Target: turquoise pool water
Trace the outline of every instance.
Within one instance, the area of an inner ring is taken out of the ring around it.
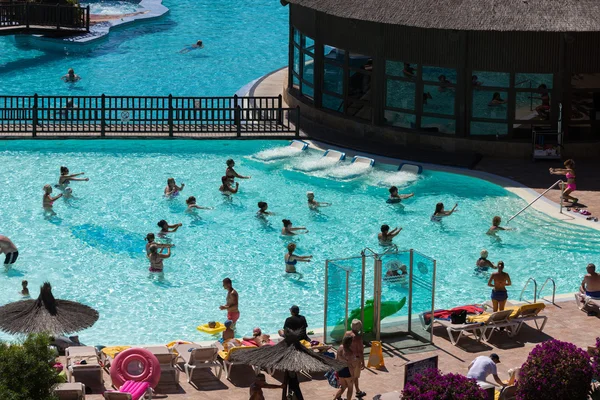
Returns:
[[[242,334],[257,326],[271,332],[281,327],[291,304],[299,304],[312,329],[323,326],[324,263],[326,259],[358,256],[364,247],[378,248],[376,235],[382,223],[405,228],[395,241],[401,248],[413,248],[438,260],[436,307],[440,308],[488,299],[487,277],[473,273],[480,249],[487,248],[493,261],[504,260],[514,283],[508,295],[514,300],[529,277],[555,277],[560,293],[576,290],[587,262],[597,262],[600,251],[600,232],[561,223],[531,209],[510,224],[517,230],[500,234],[501,242],[485,235],[493,215],[511,216],[526,202],[489,182],[455,174],[427,171],[417,177],[382,168],[367,170],[344,163],[324,165],[315,151],[284,159],[286,142],[264,141],[227,141],[95,140],[91,141],[7,141],[2,143],[0,185],[5,188],[0,194],[2,232],[17,244],[21,254],[14,268],[0,275],[0,304],[18,300],[21,280],[28,279],[33,296],[45,280],[52,282],[56,297],[80,301],[99,310],[101,317],[95,326],[81,333],[82,341],[93,344],[165,343],[178,338],[197,340],[209,339],[194,328],[210,320],[225,320],[225,313],[217,308],[226,299],[220,280],[230,276],[240,294],[241,320],[237,323]],[[175,245],[172,259],[166,260],[164,278],[150,275],[144,252],[144,234],[157,231],[156,223],[161,219],[184,226],[170,237]],[[57,183],[60,165],[66,165],[74,172],[84,171],[91,181],[72,183],[74,200],[59,199],[55,204],[56,218],[45,219],[41,208],[42,186]],[[289,239],[298,243],[298,254],[314,254],[314,261],[297,266],[305,278],[299,282],[284,276],[283,256]],[[253,176],[240,182],[240,191],[230,202],[217,191],[229,157],[236,159],[238,172]],[[416,195],[401,207],[386,204],[388,186],[394,184]],[[458,212],[438,225],[428,219],[439,200],[448,205],[459,204]],[[279,236],[283,217],[309,229],[309,233],[291,239]],[[170,200],[161,197],[168,176],[187,184],[181,196]],[[333,206],[314,213],[306,207],[305,192],[315,190],[317,200],[333,202]],[[185,198],[193,194],[201,205],[215,208],[199,212],[197,217],[185,214]],[[255,218],[256,202],[265,200],[276,215],[265,221]],[[407,294],[397,289],[397,297]]]
[[[1,95],[45,94],[50,95],[161,95],[230,96],[242,86],[254,79],[287,64],[288,22],[288,9],[271,0],[242,0],[233,2],[222,0],[164,0],[163,4],[170,9],[169,13],[158,20],[145,22],[111,31],[107,40],[88,48],[90,51],[75,50],[71,47],[40,45],[38,40],[28,43],[26,39],[0,36],[0,69]],[[60,79],[69,68],[73,68],[83,79],[75,84],[67,84]],[[179,54],[180,50],[200,39],[204,41],[204,48],[185,54]]]

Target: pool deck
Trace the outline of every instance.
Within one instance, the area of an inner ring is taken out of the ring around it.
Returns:
[[[384,346],[386,371],[364,370],[361,380],[361,389],[369,393],[365,399],[371,399],[377,394],[402,390],[404,376],[404,366],[407,362],[415,361],[436,355],[439,356],[439,368],[446,373],[450,372],[466,374],[470,362],[477,356],[488,355],[493,352],[499,354],[501,361],[498,369],[501,379],[508,379],[507,370],[522,365],[531,349],[537,344],[553,338],[571,342],[584,349],[595,344],[595,339],[600,333],[600,318],[590,317],[577,309],[572,294],[557,300],[557,306],[549,304],[542,313],[549,317],[543,333],[526,325],[515,338],[510,338],[503,332],[495,332],[489,344],[477,342],[469,337],[462,337],[457,346],[451,345],[443,328],[434,328],[434,345],[431,351],[416,353],[405,353]],[[194,386],[187,383],[185,374],[182,372],[179,379],[180,383],[178,390],[172,393],[157,393],[153,398],[220,400],[239,400],[248,398],[248,388],[253,380],[253,370],[246,366],[234,366],[232,372],[232,381],[227,380],[224,373],[219,381],[212,373],[196,371],[193,382]],[[304,380],[301,385],[306,400],[324,399],[333,398],[334,391],[322,377],[315,376],[313,380]],[[270,400],[281,399],[281,390],[265,390],[265,399]],[[275,377],[267,376],[267,383],[280,384],[281,375],[276,372]],[[99,400],[103,398],[100,394],[86,395],[86,399]],[[106,388],[110,389],[110,378],[105,372]]]

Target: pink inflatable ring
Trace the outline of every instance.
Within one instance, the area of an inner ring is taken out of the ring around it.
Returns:
[[[140,348],[130,348],[119,353],[113,362],[111,363],[110,374],[113,385],[120,387],[127,381],[144,382],[148,382],[152,388],[155,388],[159,382],[161,373],[159,361],[150,351]],[[129,367],[132,362],[141,364],[141,372],[135,376]]]

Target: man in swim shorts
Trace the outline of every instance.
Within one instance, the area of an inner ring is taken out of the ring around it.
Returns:
[[[3,235],[0,235],[0,252],[6,255],[4,263],[5,267],[11,265],[15,263],[19,255],[17,247],[14,244],[9,238]]]
[[[587,297],[589,297],[595,300],[600,299],[600,276],[595,270],[595,266],[593,263],[589,263],[586,268],[587,272],[582,281],[579,291],[576,295],[578,302],[580,302],[585,306],[581,309],[585,311],[591,316],[596,315],[597,310],[593,307],[589,307],[586,303]]]
[[[240,313],[238,307],[238,302],[239,298],[238,293],[232,286],[232,282],[230,278],[224,278],[223,281],[223,288],[227,291],[226,304],[219,307],[222,310],[227,310],[227,319],[232,321],[235,327],[235,325],[240,316]]]
[[[491,297],[493,305],[493,312],[503,311],[508,297],[506,286],[510,286],[512,283],[509,274],[503,272],[504,265],[503,261],[498,261],[497,267],[498,271],[493,273],[490,277],[488,282],[488,286],[493,288],[492,290]]]

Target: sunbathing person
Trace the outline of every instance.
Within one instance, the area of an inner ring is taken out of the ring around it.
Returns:
[[[390,195],[386,202],[389,203],[393,204],[400,203],[403,199],[407,199],[414,196],[414,193],[404,194],[399,194],[398,192],[398,188],[395,186],[391,186],[389,190]]]
[[[478,259],[476,263],[477,269],[479,271],[487,271],[489,267],[490,268],[496,269],[497,268],[492,262],[487,259],[488,255],[488,251],[484,249],[483,249],[480,254],[480,258]]]
[[[234,339],[235,335],[235,333],[233,329],[233,321],[227,319],[224,323],[225,329],[222,334],[222,341],[223,343],[232,339]]]
[[[442,218],[446,217],[451,215],[456,211],[457,205],[456,203],[453,208],[449,211],[445,211],[443,203],[439,202],[441,203],[437,203],[434,213],[431,217],[431,221],[436,222],[441,222]]]
[[[579,292],[588,296],[596,299],[600,299],[600,276],[595,270],[595,264],[592,263],[588,264],[586,269],[587,273],[583,279],[580,287]]]
[[[402,229],[397,227],[390,231],[390,229],[389,225],[385,224],[381,226],[380,231],[382,231],[378,234],[378,238],[380,245],[384,246],[388,246],[392,244],[392,242],[393,238],[399,234]]]
[[[222,180],[222,184],[219,189],[224,195],[229,195],[237,193],[239,189],[239,183],[235,182],[235,187],[232,186],[233,182],[233,178],[227,177],[228,176],[224,176],[220,179]]]
[[[258,327],[257,327],[253,329],[253,336],[251,337],[244,337],[243,340],[248,342],[255,343],[257,347],[261,347],[265,345],[269,345],[271,343],[270,336],[271,335],[263,334],[260,328]]]
[[[315,201],[315,197],[314,192],[310,191],[307,194],[308,205],[310,209],[315,209],[319,207],[324,207],[331,206],[331,203],[325,202],[319,202]]]
[[[175,179],[171,177],[167,181],[167,185],[164,190],[164,195],[167,196],[176,196],[180,193],[179,192],[183,190],[183,189],[185,185],[183,182],[180,187],[177,185]]]
[[[293,227],[291,221],[287,219],[283,219],[282,222],[283,223],[283,227],[281,233],[283,235],[289,236],[296,235],[300,233],[308,233],[308,230],[304,227]],[[299,232],[299,231],[303,231],[304,232]]]

